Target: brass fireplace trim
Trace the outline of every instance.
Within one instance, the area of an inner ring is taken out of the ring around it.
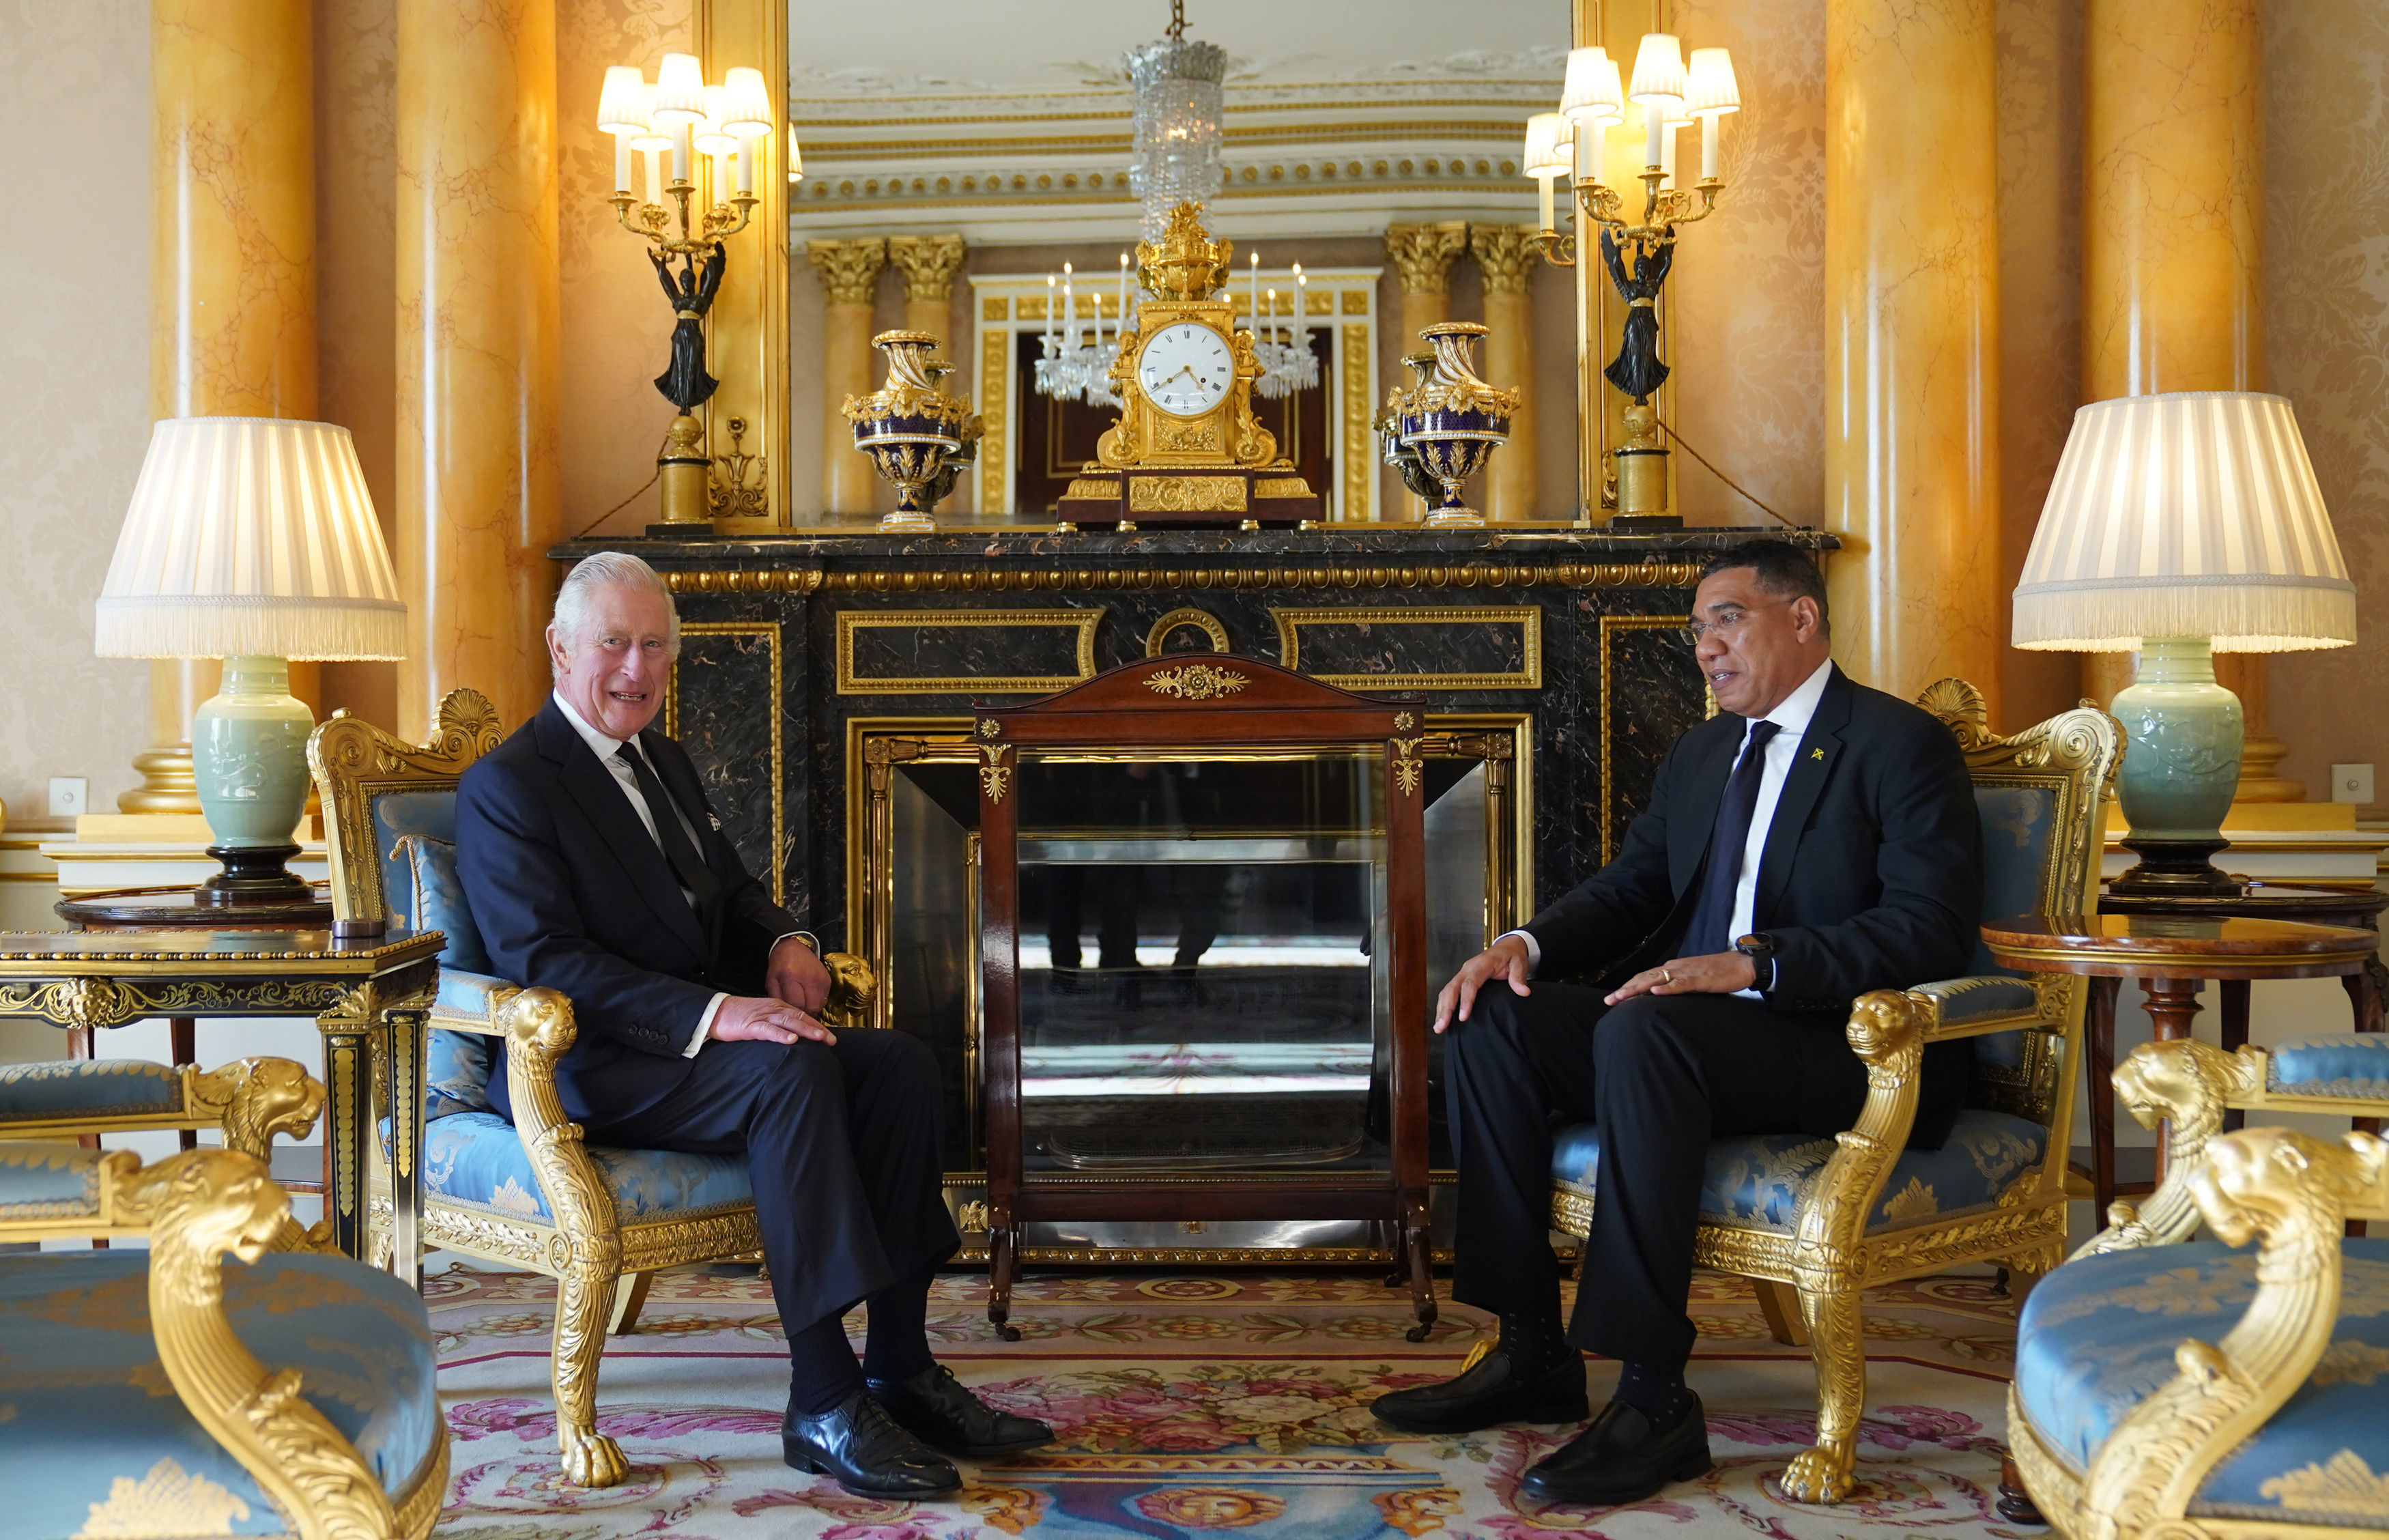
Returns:
[[[1306,625],[1341,624],[1375,625],[1465,625],[1516,624],[1521,628],[1524,668],[1518,673],[1485,674],[1408,673],[1382,674],[1309,674],[1321,683],[1353,691],[1434,689],[1539,689],[1542,684],[1541,610],[1537,605],[1491,608],[1385,607],[1375,608],[1269,608],[1278,634],[1281,665],[1290,670],[1299,669],[1300,631]]]
[[[777,622],[685,622],[680,625],[680,635],[761,635],[768,641],[772,709],[769,713],[772,828],[771,886],[774,904],[785,902],[787,847],[784,827],[786,784],[782,710],[784,649],[781,627]],[[680,659],[673,659],[664,711],[664,735],[679,739]]]
[[[1225,626],[1216,616],[1197,607],[1184,607],[1166,613],[1154,622],[1147,635],[1145,654],[1149,659],[1161,656],[1164,642],[1174,630],[1190,626],[1200,630],[1209,641],[1213,653],[1227,653],[1233,650]]]
[[[1094,636],[1108,607],[1025,610],[839,610],[836,616],[836,687],[837,693],[868,695],[1052,692],[1071,687],[1094,675]],[[855,635],[862,630],[901,629],[1020,628],[1075,629],[1074,674],[1062,675],[861,676],[854,670]]]
[[[1569,563],[1540,565],[1471,563],[1442,565],[1193,568],[1131,567],[1089,569],[824,571],[817,568],[669,571],[662,574],[673,594],[722,595],[778,592],[811,595],[816,592],[892,594],[969,592],[1279,588],[1612,587],[1691,590],[1698,584],[1704,566],[1693,562]]]

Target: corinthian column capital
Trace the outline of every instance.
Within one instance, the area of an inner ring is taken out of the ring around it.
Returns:
[[[908,303],[926,302],[944,303],[951,301],[953,281],[965,256],[965,240],[959,234],[933,236],[897,236],[887,238],[887,259],[899,269],[904,283]]]
[[[1469,250],[1482,273],[1486,293],[1527,293],[1533,271],[1541,260],[1537,243],[1538,227],[1533,225],[1476,225],[1469,227]]]
[[[1448,292],[1450,266],[1467,247],[1468,226],[1464,222],[1453,221],[1429,224],[1388,225],[1385,238],[1388,260],[1397,267],[1406,293],[1441,295]]]
[[[818,239],[807,242],[807,258],[820,276],[831,304],[872,303],[876,280],[887,261],[888,242],[881,237],[846,240]]]

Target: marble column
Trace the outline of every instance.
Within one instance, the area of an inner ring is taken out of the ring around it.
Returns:
[[[155,417],[250,416],[312,418],[317,414],[313,29],[309,0],[158,0],[153,8],[152,411]],[[199,813],[191,779],[188,736],[195,709],[218,687],[215,660],[160,660],[151,664],[151,747],[134,761],[145,782],[118,797],[124,812]],[[292,689],[313,707],[320,705],[319,664],[293,663]]]
[[[1399,274],[1402,289],[1399,335],[1392,364],[1398,364],[1399,356],[1424,349],[1417,333],[1424,327],[1450,319],[1449,278],[1453,263],[1468,247],[1468,225],[1462,221],[1388,225],[1385,239],[1387,257]],[[1406,380],[1409,377],[1392,369],[1388,377]]]
[[[926,331],[939,338],[942,350],[949,359],[958,359],[959,347],[952,314],[952,289],[965,256],[965,240],[959,234],[928,237],[897,236],[887,239],[887,261],[901,275],[905,294],[905,325],[907,329]]]
[[[876,283],[888,258],[888,242],[880,237],[845,240],[819,239],[807,242],[807,257],[818,274],[826,294],[823,369],[824,425],[821,496],[823,512],[865,512],[876,506],[880,484],[868,460],[853,448],[850,428],[838,407],[847,396],[864,394],[875,389],[872,347]]]
[[[2163,391],[2261,390],[2262,31],[2255,0],[2205,0],[2194,6],[2147,6],[2129,0],[2090,0],[2085,32],[2083,397],[2087,402]],[[2216,659],[2218,679],[2242,696],[2247,736],[2238,798],[2242,801],[2300,801],[2304,789],[2277,773],[2287,748],[2267,731],[2268,660],[2260,654],[2222,654]],[[2084,690],[2103,702],[2130,679],[2130,654],[2085,654]]]
[[[409,658],[400,666],[399,733],[419,740],[445,692],[468,687],[488,695],[509,727],[531,715],[550,687],[543,633],[557,576],[545,553],[560,533],[556,0],[397,0],[398,576],[409,607]]]
[[[1482,377],[1499,388],[1519,390],[1531,397],[1534,375],[1530,289],[1532,276],[1543,260],[1535,242],[1537,225],[1472,225],[1469,249],[1482,275],[1484,322],[1488,328],[1484,349]],[[1489,520],[1513,521],[1534,519],[1537,490],[1534,401],[1526,398],[1514,419],[1508,443],[1496,452],[1485,477],[1485,513]]]
[[[1906,699],[1944,675],[1964,676],[1984,690],[1999,721],[1998,687],[2008,626],[2008,596],[1983,575],[1999,571],[1996,46],[1993,0],[1828,0],[1826,15],[1826,521],[1845,545],[1827,563],[1835,656],[1859,680]]]

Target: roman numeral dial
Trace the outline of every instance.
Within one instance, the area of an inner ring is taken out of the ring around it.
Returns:
[[[1177,322],[1159,328],[1145,344],[1137,362],[1138,384],[1147,398],[1158,410],[1174,417],[1194,417],[1214,409],[1226,398],[1234,383],[1233,357],[1227,340],[1212,327],[1194,322]]]

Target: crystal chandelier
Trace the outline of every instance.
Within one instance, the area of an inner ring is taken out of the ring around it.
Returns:
[[[1129,256],[1123,252],[1110,336],[1105,336],[1105,304],[1101,289],[1090,285],[1094,312],[1092,327],[1082,333],[1078,320],[1075,270],[1066,262],[1057,293],[1054,277],[1048,275],[1047,327],[1041,340],[1042,355],[1035,363],[1034,386],[1039,394],[1056,399],[1079,399],[1094,407],[1118,407],[1124,404],[1111,388],[1109,376],[1119,351],[1119,336],[1129,307]]]
[[[1162,238],[1169,211],[1182,202],[1207,204],[1224,185],[1224,172],[1220,157],[1227,54],[1216,45],[1184,39],[1183,0],[1172,0],[1172,19],[1165,39],[1130,50],[1125,60],[1133,93],[1134,160],[1130,172],[1131,188],[1143,199],[1143,237],[1151,242]]]

